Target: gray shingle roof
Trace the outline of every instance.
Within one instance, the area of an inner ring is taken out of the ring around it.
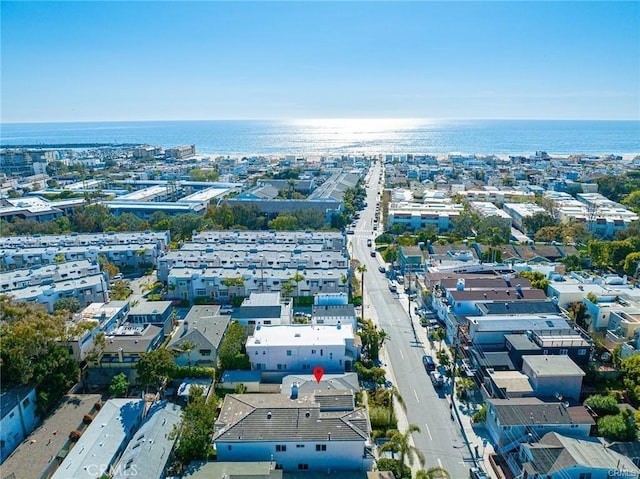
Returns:
[[[368,420],[365,410],[359,408],[352,411],[322,412],[319,405],[312,396],[300,396],[296,401],[278,394],[244,394],[242,395],[227,395],[217,423],[214,441],[227,442],[280,441],[324,441],[329,440],[348,441],[367,440],[369,431]]]
[[[487,401],[495,408],[500,426],[510,426],[539,424],[543,425],[556,424],[586,424],[591,425],[595,423],[584,406],[570,406],[565,408],[559,401],[545,402],[536,398],[514,398],[510,399],[488,399]]]

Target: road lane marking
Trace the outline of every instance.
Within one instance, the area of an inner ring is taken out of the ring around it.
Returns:
[[[399,349],[399,352],[402,359],[404,360],[404,357],[401,349]]]
[[[415,396],[418,403],[420,402],[419,398],[415,389],[413,391]]]
[[[430,430],[427,423],[426,425],[425,423],[426,430],[429,436],[430,440],[434,441],[433,440],[432,435],[431,436]]]
[[[437,460],[440,468],[443,468],[443,465],[439,457]]]

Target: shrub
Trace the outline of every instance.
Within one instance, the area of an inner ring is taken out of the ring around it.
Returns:
[[[472,416],[472,419],[473,423],[480,423],[485,422],[486,418],[487,410],[488,409],[486,404],[483,404],[481,408]]]
[[[372,428],[381,429],[385,429],[392,428],[396,426],[396,419],[392,409],[378,406],[375,406],[370,408],[369,412]]]
[[[80,438],[82,434],[79,430],[72,430],[69,435],[69,439],[73,442],[77,442]]]
[[[400,464],[399,460],[387,458],[382,458],[377,460],[377,467],[379,471],[391,471],[396,478],[409,479],[411,478],[411,469],[405,465],[401,475],[400,470]]]
[[[614,397],[610,396],[602,395],[593,395],[585,400],[584,405],[590,407],[598,416],[613,415],[618,414],[620,411],[618,406],[617,401]]]
[[[102,403],[100,402],[96,402],[94,405],[94,410],[95,408],[98,412],[102,407]]]
[[[93,418],[93,416],[89,414],[85,414],[83,418],[83,423],[85,424],[89,424],[92,422]]]
[[[198,366],[184,366],[178,367],[172,372],[171,379],[197,378],[208,378],[213,379],[215,374],[215,370],[214,368]]]

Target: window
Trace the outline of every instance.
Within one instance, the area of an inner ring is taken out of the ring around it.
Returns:
[[[292,350],[287,350],[286,353],[287,356],[292,356]]]
[[[298,470],[307,470],[309,469],[309,465],[307,464],[298,464]]]
[[[204,289],[196,289],[196,296],[202,296],[202,297],[206,296],[206,290]]]
[[[592,478],[592,474],[589,472],[587,473],[580,473],[579,478],[580,479],[590,479]]]
[[[303,448],[306,446],[303,444],[298,444],[297,443],[296,448]]]
[[[276,452],[286,452],[286,445],[276,445]]]
[[[23,408],[29,407],[27,406],[30,404],[30,400],[28,397],[26,398],[22,401],[22,404]]]
[[[232,450],[232,445],[228,445],[228,450]]]
[[[311,352],[311,354],[316,354],[316,350],[314,349],[312,349]]]
[[[280,370],[285,370],[287,369],[287,365],[285,364],[277,364],[277,369]]]
[[[211,356],[211,352],[213,352],[209,349],[200,349],[199,352],[201,356]]]
[[[586,355],[586,349],[582,348],[584,349],[579,349],[578,351],[578,355]]]
[[[316,451],[326,451],[326,444],[316,444]]]
[[[566,349],[560,349],[559,352],[560,355],[566,355],[568,354],[568,350]]]

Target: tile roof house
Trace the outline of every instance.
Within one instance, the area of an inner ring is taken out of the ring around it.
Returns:
[[[213,441],[219,461],[275,461],[276,467],[288,471],[327,471],[327,467],[336,471],[358,471],[369,470],[374,462],[371,452],[369,417],[364,409],[354,407],[353,393],[332,391],[299,396],[295,390],[290,396],[275,394],[227,394],[215,427]]]

